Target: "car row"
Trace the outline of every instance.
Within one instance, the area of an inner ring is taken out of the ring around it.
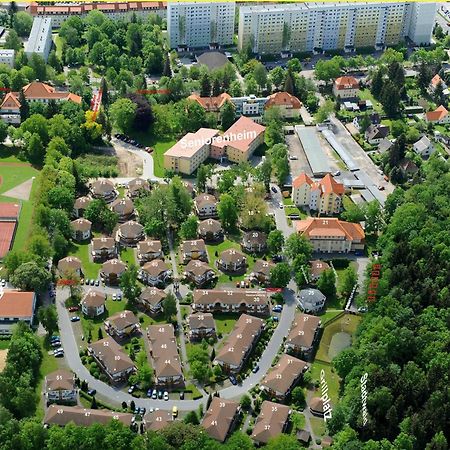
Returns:
[[[166,401],[170,400],[169,399],[169,394],[167,391],[163,391],[155,389],[148,389],[147,392],[147,397],[155,400],[158,399],[163,399]],[[128,393],[131,393],[135,390],[132,385],[128,391]],[[184,399],[184,393],[180,393],[180,399]],[[133,388],[133,391],[130,392],[131,388]]]
[[[283,308],[283,306],[281,305],[275,305],[272,309],[273,312],[277,313],[281,313]]]
[[[85,279],[83,281],[86,286],[90,285],[91,286],[100,286],[101,281],[98,279]]]

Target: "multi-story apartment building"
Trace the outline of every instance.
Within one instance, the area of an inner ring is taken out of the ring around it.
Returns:
[[[29,5],[26,9],[33,17],[52,18],[52,28],[59,28],[70,16],[78,16],[82,18],[86,17],[90,11],[97,10],[103,13],[109,18],[113,20],[130,20],[134,15],[138,18],[144,18],[151,14],[156,14],[162,18],[166,18],[167,6],[165,2],[124,2],[110,3],[98,2],[51,4],[47,5],[34,2]]]
[[[73,373],[66,370],[58,370],[47,375],[45,378],[44,394],[46,398],[47,404],[55,403],[62,404],[69,404],[77,402],[78,389],[75,383],[75,377]]]
[[[25,47],[25,54],[30,58],[32,54],[36,54],[41,57],[42,57],[46,63],[53,43],[52,38],[52,18],[35,17],[28,41]]]
[[[168,13],[167,24],[170,46],[172,48],[186,49],[191,48],[216,48],[233,44],[235,9],[235,2],[170,2],[168,5]]]
[[[320,318],[315,316],[298,313],[293,323],[290,331],[285,343],[285,349],[293,353],[298,354],[306,358],[310,358],[313,352],[314,346],[318,339],[320,330],[321,322]]]
[[[394,45],[408,38],[417,45],[430,43],[436,10],[436,3],[394,2],[364,3],[306,3],[241,6],[239,13],[238,42],[239,51],[250,45],[254,53],[267,54],[305,52],[320,52],[326,50],[338,49],[349,51],[364,47],[374,47],[381,49],[388,45]]]
[[[221,442],[223,442],[231,432],[239,419],[240,413],[240,407],[237,402],[216,397],[213,397],[211,404],[202,421],[201,425],[206,431],[209,436]]]
[[[5,64],[11,67],[11,68],[14,66],[15,50],[11,49],[1,49],[0,52],[0,64]]]
[[[345,188],[343,184],[336,182],[332,176],[328,174],[318,182],[314,182],[305,172],[296,177],[293,182],[292,199],[295,204],[300,207],[306,206],[311,210],[320,212],[321,214],[328,215],[336,214],[341,211],[342,203],[342,198],[345,192]]]
[[[11,335],[13,331],[14,325],[20,321],[24,321],[32,327],[34,319],[37,298],[35,292],[27,292],[4,290],[0,290],[0,335]]]

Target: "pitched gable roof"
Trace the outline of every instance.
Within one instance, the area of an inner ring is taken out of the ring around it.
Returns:
[[[440,105],[440,106],[435,109],[437,110],[426,112],[426,117],[427,121],[432,122],[438,121],[443,119],[444,118],[448,115],[448,110],[442,105]]]
[[[312,179],[305,173],[302,173],[294,179],[292,184],[294,188],[298,188],[305,184],[307,184],[311,186],[313,183]]]
[[[287,92],[276,92],[268,97],[268,100],[265,106],[266,109],[272,106],[285,106],[290,105],[294,109],[301,109],[302,104],[298,98],[294,96]]]

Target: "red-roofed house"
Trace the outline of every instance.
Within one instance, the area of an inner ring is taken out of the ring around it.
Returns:
[[[42,82],[34,81],[23,87],[24,95],[28,102],[33,102],[48,103],[51,99],[57,102],[64,101],[71,101],[80,105],[83,99],[79,96],[66,91],[58,91],[53,87]],[[8,92],[0,106],[0,115],[7,123],[20,123],[20,111],[19,92]]]
[[[435,109],[437,110],[427,112],[425,115],[425,120],[432,123],[439,124],[446,124],[450,123],[450,116],[448,110],[442,105]]]
[[[319,218],[307,217],[309,218],[297,222],[297,231],[313,244],[313,251],[317,252],[330,253],[334,252],[345,253],[364,250],[365,242],[365,234],[363,229],[360,224],[342,221],[336,218]]]
[[[333,94],[336,98],[345,99],[357,98],[359,91],[359,84],[357,79],[353,77],[349,76],[338,77],[334,82],[333,87]]]
[[[193,94],[188,97],[188,100],[196,101],[198,104],[204,108],[206,112],[218,113],[226,101],[229,101],[231,98],[229,94],[225,93],[221,93],[221,94],[215,97],[201,97],[197,94]]]
[[[444,95],[447,96],[449,95],[449,91],[446,84],[438,74],[436,74],[431,80],[428,89],[429,93],[432,94],[434,93],[436,89],[439,84],[442,84],[443,92]]]
[[[340,212],[342,205],[342,198],[345,192],[344,185],[335,181],[332,176],[328,174],[318,182],[313,182],[304,172],[293,180],[292,200],[298,207],[307,206],[310,210],[318,211],[322,214],[329,215],[335,214]]]
[[[211,152],[210,156],[218,159],[225,155],[230,161],[238,163],[246,161],[251,157],[256,148],[263,144],[264,140],[265,127],[258,124],[248,117],[242,116],[222,135],[216,138],[211,146]]]
[[[12,329],[15,324],[20,321],[23,321],[33,326],[33,324],[36,302],[36,296],[34,292],[28,292],[5,290],[0,293],[0,335],[8,335],[12,334]]]
[[[280,112],[280,116],[284,119],[298,118],[300,115],[300,111],[302,104],[298,98],[292,95],[287,92],[276,92],[268,97],[268,99],[265,105],[265,109],[268,109],[272,107],[277,107]]]

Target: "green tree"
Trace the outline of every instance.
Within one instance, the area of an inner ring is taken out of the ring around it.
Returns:
[[[297,58],[293,58],[288,61],[287,66],[288,70],[292,71],[293,72],[300,72],[302,69],[301,63],[299,59]]]
[[[38,134],[33,133],[30,138],[26,150],[28,158],[32,163],[37,164],[42,164],[44,157],[45,153],[45,149],[40,138]]]
[[[272,230],[269,234],[267,240],[267,245],[268,249],[271,254],[277,254],[281,252],[285,241],[283,233],[279,230]]]
[[[384,82],[384,75],[383,71],[379,68],[374,74],[372,78],[371,92],[376,99],[380,98]]]
[[[241,408],[245,411],[249,411],[252,405],[252,401],[249,395],[245,394],[241,397],[240,402],[240,404]]]
[[[135,103],[128,99],[123,98],[118,100],[117,100],[111,105],[110,110],[110,114],[113,122],[122,132],[127,133],[130,131],[134,122],[137,107]]]
[[[273,85],[277,88],[279,88],[282,84],[285,79],[285,71],[279,66],[277,66],[269,72],[269,78]]]
[[[317,61],[315,68],[315,75],[316,79],[323,81],[327,83],[339,77],[341,70],[340,66],[337,60],[333,59],[329,60],[323,60],[321,59]]]
[[[288,450],[301,450],[302,446],[299,444],[295,435],[280,434],[276,436],[271,438],[270,438],[265,448],[267,450],[281,450],[279,449]]]
[[[38,309],[38,319],[46,331],[48,335],[52,335],[58,328],[58,318],[56,308],[53,304],[46,307],[42,306]]]
[[[328,269],[323,271],[318,280],[317,285],[318,289],[328,298],[334,298],[336,295],[336,277],[332,269]]]
[[[175,296],[171,293],[169,293],[164,299],[162,304],[164,316],[167,321],[170,322],[173,316],[175,316],[177,312],[177,305]]]
[[[20,104],[20,109],[19,107],[21,122],[24,122],[29,117],[30,113],[29,108],[29,104],[24,95],[23,90],[20,90],[18,99]]]
[[[400,111],[401,107],[400,98],[400,94],[399,90],[392,81],[389,80],[384,83],[380,96],[380,101],[382,104],[384,110],[389,117],[395,117]]]
[[[270,285],[277,288],[285,288],[288,284],[291,278],[291,269],[288,263],[280,263],[273,267],[270,271]]]
[[[120,287],[122,290],[124,296],[131,305],[135,305],[141,293],[141,288],[137,281],[138,275],[138,268],[134,264],[130,264],[127,269],[120,278]]]
[[[5,39],[5,44],[4,44],[6,49],[12,49],[16,51],[17,53],[22,47],[22,42],[19,37],[16,31],[11,29]]]
[[[259,62],[255,66],[253,70],[253,76],[258,86],[261,91],[267,86],[268,76],[267,77],[267,72],[263,64]]]
[[[217,207],[218,215],[225,230],[232,231],[236,229],[238,218],[238,214],[236,202],[232,196],[226,193],[225,193],[220,196],[220,200]]]
[[[335,103],[330,99],[329,99],[325,101],[325,103],[321,106],[320,106],[316,114],[315,115],[315,119],[317,123],[319,123],[323,122],[328,119],[335,109]]]
[[[198,417],[196,411],[189,411],[188,413],[183,420],[184,423],[194,425],[199,425],[200,422]]]
[[[191,214],[181,226],[180,231],[181,236],[186,240],[190,240],[195,239],[197,238],[197,234],[198,222],[197,216]]]
[[[303,407],[305,404],[306,400],[304,391],[305,390],[301,387],[298,386],[293,389],[291,394],[292,402],[298,407]]]
[[[312,246],[308,240],[304,237],[296,233],[289,235],[286,241],[285,248],[285,254],[289,259],[293,260],[299,255],[305,255],[306,259],[310,259],[312,252]]]
[[[208,72],[204,71],[201,75],[200,80],[200,93],[201,97],[209,97],[211,94],[211,87],[212,89],[211,82],[211,78]]]
[[[51,276],[49,272],[40,266],[34,261],[30,261],[22,264],[17,268],[11,276],[10,279],[13,285],[21,290],[41,292],[45,289],[51,280]]]
[[[270,148],[274,146],[275,144],[279,144],[284,142],[284,137],[282,127],[279,121],[272,121],[267,124],[265,135],[265,141],[266,145]]]
[[[358,280],[357,274],[355,270],[352,266],[350,266],[343,272],[342,276],[341,289],[341,293],[344,297],[348,297],[349,296]]]
[[[197,169],[197,173],[196,188],[198,192],[205,192],[207,179],[208,179],[208,175],[209,171],[207,166],[205,164],[201,164]]]
[[[284,86],[284,91],[287,92],[292,95],[296,95],[296,93],[294,81],[292,73],[288,70],[286,74],[286,76]]]
[[[220,119],[223,131],[224,130],[226,130],[231,127],[235,121],[235,109],[234,105],[230,102],[226,101],[220,110]]]

